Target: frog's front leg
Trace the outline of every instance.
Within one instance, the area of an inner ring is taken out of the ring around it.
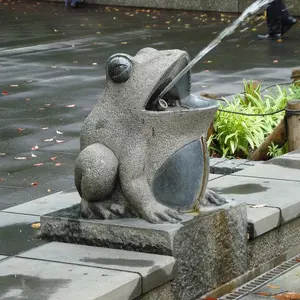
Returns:
[[[144,172],[145,160],[145,147],[140,147],[126,152],[126,154],[120,162],[119,174],[121,183],[122,192],[124,196],[140,217],[147,220],[152,223],[160,223],[165,222],[176,223],[181,220],[178,214],[176,211],[157,202],[152,192]]]
[[[206,189],[204,197],[200,201],[200,205],[205,206],[220,206],[227,203],[226,199],[219,195],[213,191],[209,189]]]

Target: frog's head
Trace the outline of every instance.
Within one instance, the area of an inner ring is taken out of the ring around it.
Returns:
[[[114,106],[120,107],[125,110],[130,110],[133,114],[138,113],[142,110],[145,112],[161,112],[165,113],[177,111],[198,109],[212,105],[207,102],[196,97],[191,97],[191,87],[190,72],[187,72],[172,89],[163,96],[163,100],[158,99],[159,94],[190,61],[187,52],[179,50],[169,50],[159,51],[152,48],[144,48],[137,53],[134,57],[124,54],[114,54],[107,60],[106,69],[107,82],[105,100],[112,101]]]

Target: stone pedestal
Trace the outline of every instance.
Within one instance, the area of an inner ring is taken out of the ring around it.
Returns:
[[[228,204],[219,209],[214,208],[208,209],[204,207],[199,215],[182,215],[183,221],[177,224],[152,224],[140,219],[94,220],[79,219],[79,204],[41,217],[41,229],[43,237],[49,238],[53,240],[129,250],[174,256],[176,260],[176,267],[175,278],[172,283],[172,292],[175,299],[185,300],[194,299],[242,274],[247,271],[247,227],[246,204]]]

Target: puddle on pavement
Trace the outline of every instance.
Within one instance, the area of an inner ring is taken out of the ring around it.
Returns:
[[[45,279],[35,276],[31,276],[20,274],[9,274],[11,275],[0,276],[0,300],[14,300],[18,299],[23,300],[47,300],[51,298],[55,294],[57,290],[66,286],[72,280],[66,279]]]
[[[19,223],[0,227],[0,254],[3,255],[9,255],[7,256],[15,255],[21,252],[28,250],[37,246],[45,243],[46,242],[39,239],[39,230],[31,228],[31,223]]]
[[[242,194],[240,195],[248,194],[259,193],[267,191],[268,189],[267,187],[263,186],[260,184],[252,183],[254,184],[248,183],[250,184],[244,184],[236,185],[225,188],[219,188],[221,189],[216,188],[212,189],[216,192],[222,194]]]
[[[117,265],[127,267],[149,267],[154,266],[154,262],[150,260],[129,259],[121,259],[101,258],[90,258],[86,257],[82,259],[80,259],[80,261],[88,263],[94,263],[104,265]]]

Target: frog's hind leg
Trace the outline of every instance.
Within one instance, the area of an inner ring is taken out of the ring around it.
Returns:
[[[81,202],[81,216],[85,218],[110,219],[124,217],[126,213],[125,207],[117,201],[113,195],[117,190],[118,182],[118,169],[119,163],[117,158],[113,152],[109,148],[104,145],[99,143],[95,143],[85,148],[79,155],[75,163],[75,185],[82,199]]]

